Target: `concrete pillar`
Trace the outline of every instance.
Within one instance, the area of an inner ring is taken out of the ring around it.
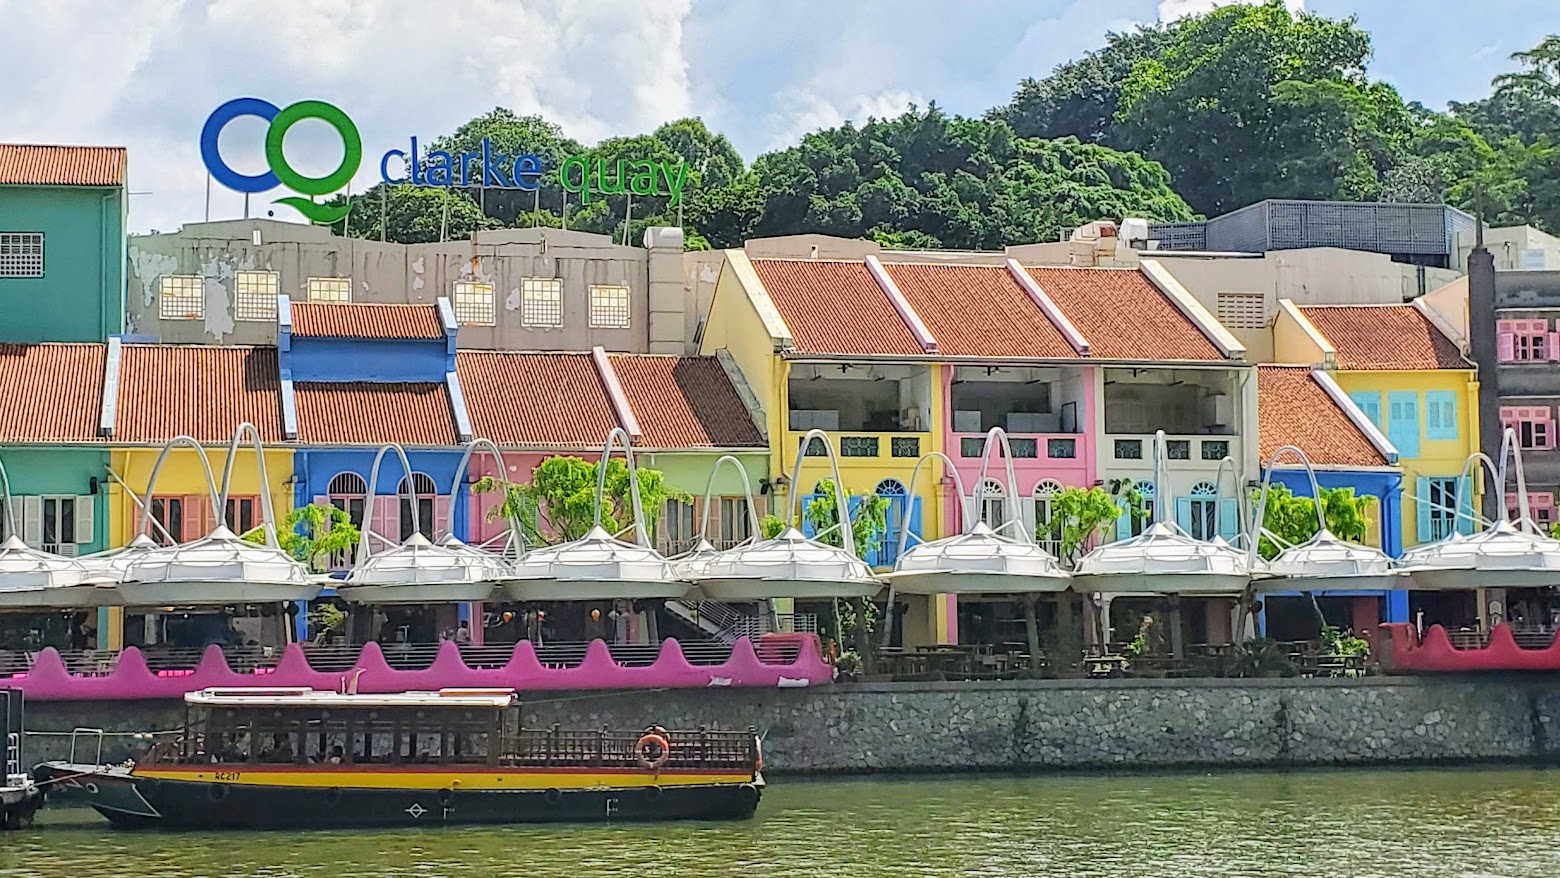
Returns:
[[[1478,369],[1479,383],[1478,402],[1480,450],[1493,459],[1498,459],[1503,431],[1499,416],[1500,399],[1496,323],[1496,279],[1493,256],[1483,245],[1481,218],[1479,242],[1468,258],[1468,293],[1470,354]],[[1481,506],[1483,515],[1489,520],[1497,520],[1504,515],[1504,486],[1486,485]],[[1481,600],[1480,616],[1485,613]]]
[[[679,354],[690,353],[691,338],[686,337],[685,324],[684,259],[684,236],[681,228],[653,227],[644,232],[644,243],[647,251],[648,299],[648,351],[657,354]]]

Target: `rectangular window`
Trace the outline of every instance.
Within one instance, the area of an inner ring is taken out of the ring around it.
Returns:
[[[466,281],[456,281],[453,290],[455,316],[458,323],[462,325],[476,325],[491,326],[495,324],[495,289],[494,284]]]
[[[1543,362],[1560,357],[1560,351],[1556,350],[1555,335],[1549,331],[1548,319],[1534,319],[1497,320],[1498,359],[1502,362]]]
[[[589,290],[589,326],[593,328],[629,328],[631,318],[630,309],[629,288],[621,285],[592,285]]]
[[[159,280],[159,315],[162,319],[177,320],[196,320],[203,319],[204,313],[203,299],[204,295],[202,278],[198,276],[173,276],[162,276]]]
[[[237,271],[235,275],[235,318],[242,321],[276,321],[279,287],[278,273],[270,271]]]
[[[1545,530],[1556,522],[1556,500],[1554,492],[1530,492],[1528,496],[1530,514],[1533,520]],[[1508,519],[1516,521],[1521,511],[1517,493],[1507,493],[1506,498],[1506,507]]]
[[[1556,436],[1552,410],[1547,406],[1503,406],[1500,410],[1500,417],[1503,428],[1510,428],[1516,431],[1521,447],[1527,449],[1544,449],[1554,447]]]
[[[674,555],[691,549],[697,537],[697,524],[692,503],[672,499],[665,502],[662,537],[663,554]]]
[[[1425,419],[1426,423],[1425,436],[1431,440],[1456,440],[1459,436],[1457,405],[1457,394],[1452,391],[1427,391],[1424,395]]]
[[[522,278],[522,325],[532,327],[562,327],[561,279],[555,278]]]
[[[151,505],[150,511],[151,517],[157,524],[148,526],[148,534],[156,541],[165,545],[175,544],[183,539],[184,525],[182,497],[155,497],[150,501]]]
[[[1372,423],[1379,428],[1383,426],[1381,418],[1381,392],[1355,392],[1349,394],[1350,398]]]
[[[1218,292],[1217,297],[1217,319],[1229,329],[1264,329],[1267,325],[1264,294],[1259,292]]]
[[[731,548],[751,537],[750,521],[745,497],[721,498],[720,517],[721,537],[719,548]]]
[[[40,278],[44,276],[44,233],[26,232],[0,232],[0,277],[17,278]]]
[[[1418,393],[1410,391],[1387,393],[1388,416],[1387,421],[1387,438],[1397,449],[1402,457],[1419,457],[1420,425],[1418,410]]]
[[[93,541],[93,499],[89,496],[23,496],[15,499],[20,501],[22,520],[21,538],[30,545],[41,547],[46,551],[72,557],[78,554],[80,544]]]
[[[347,278],[336,278],[312,277],[307,279],[307,288],[309,301],[313,302],[334,303],[351,303],[351,280]]]
[[[1456,485],[1457,478],[1429,478],[1424,480],[1429,488],[1425,499],[1429,501],[1426,516],[1428,520],[1428,531],[1421,535],[1423,540],[1430,541],[1439,540],[1449,536],[1455,531],[1458,505]]]
[[[255,514],[256,504],[254,498],[245,497],[243,498],[232,498],[227,501],[226,521],[229,527],[233,529],[235,533],[242,535],[257,527]]]

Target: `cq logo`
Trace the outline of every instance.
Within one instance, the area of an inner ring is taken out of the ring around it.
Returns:
[[[206,121],[201,133],[201,152],[204,163],[215,180],[232,190],[245,193],[260,193],[284,186],[300,195],[278,199],[274,203],[290,205],[314,223],[328,224],[340,221],[350,211],[350,203],[335,207],[318,203],[312,199],[342,190],[358,171],[362,158],[362,141],[357,127],[339,108],[321,101],[300,101],[284,109],[259,98],[237,98],[220,105]],[[322,177],[308,177],[289,166],[283,148],[285,134],[294,124],[307,119],[317,119],[333,127],[343,140],[343,156],[338,169]],[[219,153],[219,138],[224,126],[241,116],[254,116],[270,122],[265,141],[265,153],[269,171],[256,175],[241,175],[226,164]]]

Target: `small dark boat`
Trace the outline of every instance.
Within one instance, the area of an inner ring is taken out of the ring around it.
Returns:
[[[53,761],[36,767],[36,779],[78,791],[88,803],[116,825],[191,828],[303,828],[693,819],[739,819],[753,816],[763,789],[759,740],[752,731],[667,731],[656,726],[639,732],[522,729],[519,704],[512,690],[465,690],[379,695],[336,694],[303,689],[212,689],[186,695],[186,724],[181,738],[154,745],[139,759],[119,767]]]

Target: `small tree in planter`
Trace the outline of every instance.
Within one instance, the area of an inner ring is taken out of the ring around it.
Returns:
[[[1275,535],[1286,544],[1295,545],[1310,539],[1319,531],[1315,500],[1309,497],[1295,495],[1286,485],[1272,484],[1269,488],[1263,512],[1263,530]],[[1366,498],[1356,496],[1352,488],[1321,488],[1323,515],[1327,528],[1334,536],[1347,541],[1359,542],[1364,540],[1366,528],[1365,511]],[[1281,550],[1280,545],[1264,534],[1258,542],[1259,555],[1269,560],[1277,556]],[[1329,626],[1312,592],[1308,593],[1322,638],[1327,639]],[[1253,496],[1253,502],[1261,498],[1258,494]]]
[[[361,534],[359,528],[352,523],[346,512],[333,506],[310,504],[292,510],[286,515],[277,531],[279,546],[314,573],[326,573],[332,568],[331,559],[337,557],[349,557],[357,547]],[[258,544],[265,544],[264,527],[256,527],[245,533],[243,539]]]
[[[1146,517],[1143,496],[1133,483],[1124,481],[1121,494],[1114,496],[1101,487],[1070,487],[1051,495],[1051,520],[1047,529],[1057,537],[1059,561],[1070,570],[1085,550],[1119,521],[1122,515],[1132,515],[1136,521]],[[1075,664],[1072,656],[1081,656],[1083,649],[1082,626],[1075,621],[1073,595],[1065,592],[1058,596],[1058,618],[1048,636],[1047,651],[1054,655],[1069,656],[1064,668],[1071,670]],[[1034,602],[1032,598],[1026,602],[1026,625],[1032,654],[1039,654],[1040,648]],[[1044,540],[1049,534],[1041,532],[1036,536]]]

